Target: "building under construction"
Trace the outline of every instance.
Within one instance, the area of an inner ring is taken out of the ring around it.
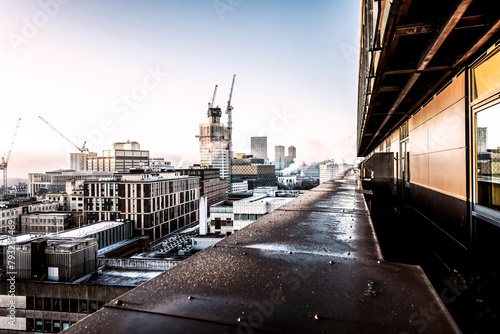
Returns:
[[[220,179],[230,179],[231,175],[231,162],[233,154],[232,149],[232,111],[231,100],[235,77],[234,75],[226,112],[228,115],[228,121],[227,126],[221,123],[222,111],[220,107],[214,105],[217,89],[216,85],[212,100],[209,104],[207,113],[208,123],[199,125],[199,135],[198,135],[200,147],[200,165],[203,167],[211,167],[220,169]]]

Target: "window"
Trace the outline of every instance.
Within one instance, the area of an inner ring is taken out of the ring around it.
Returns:
[[[35,330],[34,321],[36,321],[32,318],[27,318],[26,321],[26,330],[29,331],[33,331]]]
[[[73,313],[78,313],[78,300],[74,299],[70,299],[70,312]]]
[[[27,296],[26,299],[26,309],[30,310],[34,310],[34,297],[30,296]]]
[[[492,54],[482,61],[475,66],[472,70],[472,95],[474,100],[485,96],[492,92],[497,90],[500,86],[500,52],[496,51],[496,52]]]
[[[93,300],[89,301],[89,313],[93,313],[97,311],[98,309],[98,305],[96,300]]]
[[[35,331],[40,332],[44,331],[43,330],[43,323],[42,319],[35,319]]]
[[[42,297],[35,297],[35,309],[38,310],[43,310],[43,305],[42,301],[43,303]]]
[[[51,332],[52,330],[52,321],[49,319],[45,319],[44,322],[44,332]]]
[[[476,143],[477,165],[477,180],[476,203],[483,206],[496,210],[500,210],[500,124],[497,119],[500,115],[500,104],[498,103],[481,110],[476,113]]]
[[[60,299],[58,298],[53,298],[52,301],[52,310],[55,311],[59,311],[61,310]]]
[[[80,300],[79,303],[79,313],[88,313],[88,301],[86,300]]]
[[[44,310],[49,311],[53,310],[52,309],[52,303],[51,298],[45,297],[44,300]]]
[[[70,327],[68,326],[70,326],[68,321],[62,321],[62,329],[64,330],[68,328]]]
[[[69,312],[69,299],[62,299],[61,302],[61,311],[64,312]]]
[[[104,307],[104,305],[108,302],[104,301],[98,301],[98,309],[100,309]]]
[[[56,320],[53,320],[53,328],[52,332],[55,333],[57,333],[61,331],[61,322]]]

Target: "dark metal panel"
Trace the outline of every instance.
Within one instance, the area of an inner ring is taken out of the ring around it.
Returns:
[[[470,241],[469,232],[467,209],[467,202],[463,200],[411,183],[411,190],[412,204],[416,210],[427,218],[433,223],[444,231],[457,242],[464,247],[468,247]]]

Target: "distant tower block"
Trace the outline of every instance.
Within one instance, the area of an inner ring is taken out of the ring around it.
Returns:
[[[268,158],[267,153],[267,137],[251,137],[251,155],[256,158],[261,158],[266,159]]]
[[[292,160],[296,158],[296,148],[293,146],[289,146],[288,149],[288,156],[291,157]]]

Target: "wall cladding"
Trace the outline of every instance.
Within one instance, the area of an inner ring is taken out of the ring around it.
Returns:
[[[467,208],[467,174],[466,157],[467,151],[465,139],[466,127],[466,111],[465,74],[463,73],[454,78],[452,82],[416,113],[409,121],[410,162],[411,184],[410,191],[412,203],[415,208],[464,245],[468,245]]]
[[[465,74],[463,73],[453,79],[454,80],[409,120],[410,142],[410,161],[411,183],[466,201],[466,146],[465,139],[466,119]]]

